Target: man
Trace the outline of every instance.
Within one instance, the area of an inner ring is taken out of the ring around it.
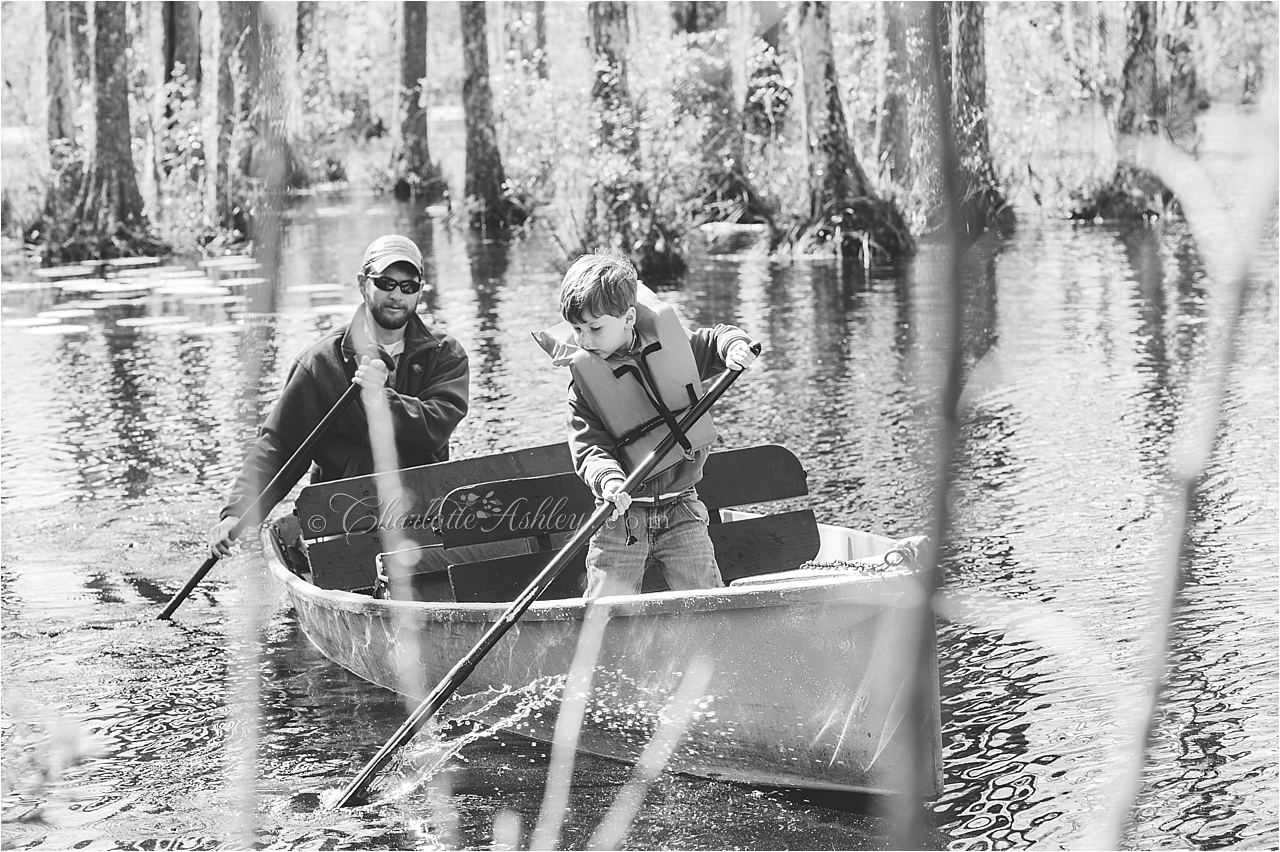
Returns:
[[[232,545],[231,530],[270,481],[280,471],[352,382],[360,386],[359,399],[331,424],[306,459],[296,461],[296,471],[260,509],[264,517],[299,479],[310,461],[318,466],[313,483],[373,473],[374,468],[367,413],[373,407],[389,408],[398,460],[403,468],[448,460],[450,435],[468,410],[469,381],[468,358],[459,343],[447,334],[429,329],[415,313],[423,284],[423,259],[417,246],[405,236],[387,235],[375,240],[367,247],[357,281],[364,301],[347,326],[333,332],[309,348],[294,363],[280,397],[264,423],[258,441],[248,454],[219,520],[209,531],[210,553],[226,557]]]

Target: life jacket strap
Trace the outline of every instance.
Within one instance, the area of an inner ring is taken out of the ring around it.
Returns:
[[[657,385],[647,364],[646,355],[661,348],[661,343],[656,341],[640,351],[637,360],[639,368],[626,363],[614,370],[615,377],[620,378],[627,373],[633,375],[644,393],[659,415],[627,433],[622,439],[618,439],[618,446],[624,446],[656,428],[660,424],[665,424],[676,439],[686,457],[690,457],[693,451],[691,443],[677,421],[675,415],[656,392]],[[656,390],[651,391],[650,386]]]

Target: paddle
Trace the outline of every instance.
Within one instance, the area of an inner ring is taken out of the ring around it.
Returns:
[[[335,807],[346,807],[360,796],[397,750],[410,740],[455,692],[492,648],[569,563],[572,558],[606,522],[614,510],[614,504],[606,502],[597,508],[591,516],[521,594],[482,636],[475,645],[444,677],[344,790],[336,802]],[[679,421],[680,430],[685,431],[700,419],[737,378],[742,371],[728,369]],[[629,493],[645,479],[654,467],[676,444],[676,434],[670,431],[628,476],[620,489]],[[761,346],[757,342],[750,347],[757,356]]]
[[[277,473],[228,533],[232,539],[237,538],[247,526],[258,521],[259,510],[269,494],[273,496],[273,502],[283,496],[276,493],[280,482],[290,474],[297,461],[305,458],[310,450],[330,426],[350,405],[360,390],[360,385],[352,383],[321,421]],[[179,592],[174,595],[157,618],[161,620],[167,620],[219,560],[219,555],[211,554]]]

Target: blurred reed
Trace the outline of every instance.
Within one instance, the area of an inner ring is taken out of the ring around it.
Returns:
[[[616,849],[622,844],[631,825],[638,813],[649,788],[662,772],[686,732],[701,699],[706,692],[713,670],[713,663],[709,658],[699,657],[690,661],[676,692],[660,714],[660,725],[636,763],[633,776],[623,787],[586,845],[591,849]]]
[[[247,604],[231,615],[233,641],[231,650],[228,704],[234,722],[230,728],[226,752],[228,785],[235,815],[234,843],[240,848],[255,848],[257,825],[257,752],[261,719],[261,662],[263,626],[263,604],[268,598],[262,572],[249,565],[243,572]],[[287,137],[283,130],[287,109],[280,86],[268,85],[255,120],[262,142],[258,179],[262,190],[250,227],[254,254],[260,263],[268,286],[253,289],[249,309],[256,312],[273,311],[279,287],[280,260],[283,247],[283,214],[287,195],[286,176]],[[247,347],[245,371],[245,399],[257,396],[269,369],[258,346]],[[279,4],[266,3],[257,11],[265,42],[273,47],[284,27]],[[263,68],[268,82],[278,72],[269,52]],[[236,562],[244,567],[246,548]],[[259,481],[256,488],[260,494],[268,483]],[[242,409],[246,416],[253,416],[253,407]],[[245,424],[256,431],[260,423]]]
[[[1131,163],[1155,174],[1177,197],[1211,281],[1216,282],[1211,295],[1209,348],[1203,362],[1195,367],[1186,409],[1189,413],[1173,445],[1168,481],[1163,484],[1167,528],[1162,546],[1158,587],[1152,590],[1161,605],[1149,646],[1149,670],[1132,724],[1129,748],[1123,759],[1117,791],[1096,833],[1086,839],[1083,848],[1120,849],[1140,794],[1145,757],[1153,741],[1176,617],[1190,526],[1193,520],[1198,487],[1214,452],[1221,425],[1224,400],[1239,347],[1238,332],[1253,266],[1276,210],[1279,160],[1280,118],[1277,113],[1278,96],[1274,75],[1260,101],[1263,107],[1254,119],[1250,170],[1255,177],[1250,190],[1234,206],[1221,200],[1205,170],[1163,138],[1152,136],[1122,140],[1122,152]]]
[[[543,804],[530,843],[532,849],[553,849],[557,847],[562,824],[569,807],[569,795],[579,735],[592,687],[593,677],[609,617],[609,606],[589,604],[579,637],[577,648],[562,695],[560,712],[557,717]]]
[[[963,244],[959,164],[950,121],[951,83],[943,62],[944,18],[949,13],[948,4],[930,3],[926,28],[934,95],[931,112],[939,135],[940,170],[947,212],[942,257],[938,268],[929,270],[939,277],[936,287],[940,332],[935,336],[937,352],[930,358],[942,368],[932,443],[935,483],[927,541],[920,552],[920,591],[905,613],[914,626],[899,653],[900,664],[906,673],[906,730],[917,734],[905,737],[906,749],[904,795],[890,798],[891,832],[889,844],[894,849],[923,849],[928,845],[932,825],[922,806],[929,789],[927,743],[918,733],[925,730],[927,708],[932,702],[931,687],[926,679],[933,676],[935,614],[932,605],[942,584],[941,558],[949,532],[953,463],[960,431],[960,402],[962,386],[962,317],[960,301],[960,266]],[[925,284],[928,274],[917,275],[917,285]]]

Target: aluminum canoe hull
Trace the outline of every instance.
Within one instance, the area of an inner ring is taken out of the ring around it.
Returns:
[[[886,794],[920,788],[911,779],[909,737],[923,738],[926,762],[917,769],[932,797],[941,790],[941,742],[936,660],[925,676],[929,693],[922,730],[909,730],[907,666],[902,650],[912,646],[913,607],[920,600],[918,577],[906,570],[868,574],[849,572],[788,572],[721,589],[608,598],[609,615],[577,748],[595,754],[633,763],[652,737],[682,677],[696,657],[711,660],[711,681],[667,770],[748,784]],[[329,659],[367,681],[414,698],[421,698],[464,656],[507,607],[503,604],[459,604],[377,600],[366,595],[318,588],[288,570],[273,536],[264,529],[263,541],[268,570],[288,595],[305,636]],[[441,715],[471,717],[490,724],[502,718],[517,733],[543,741],[552,740],[560,691],[573,660],[586,611],[584,599],[536,601],[475,669]]]

